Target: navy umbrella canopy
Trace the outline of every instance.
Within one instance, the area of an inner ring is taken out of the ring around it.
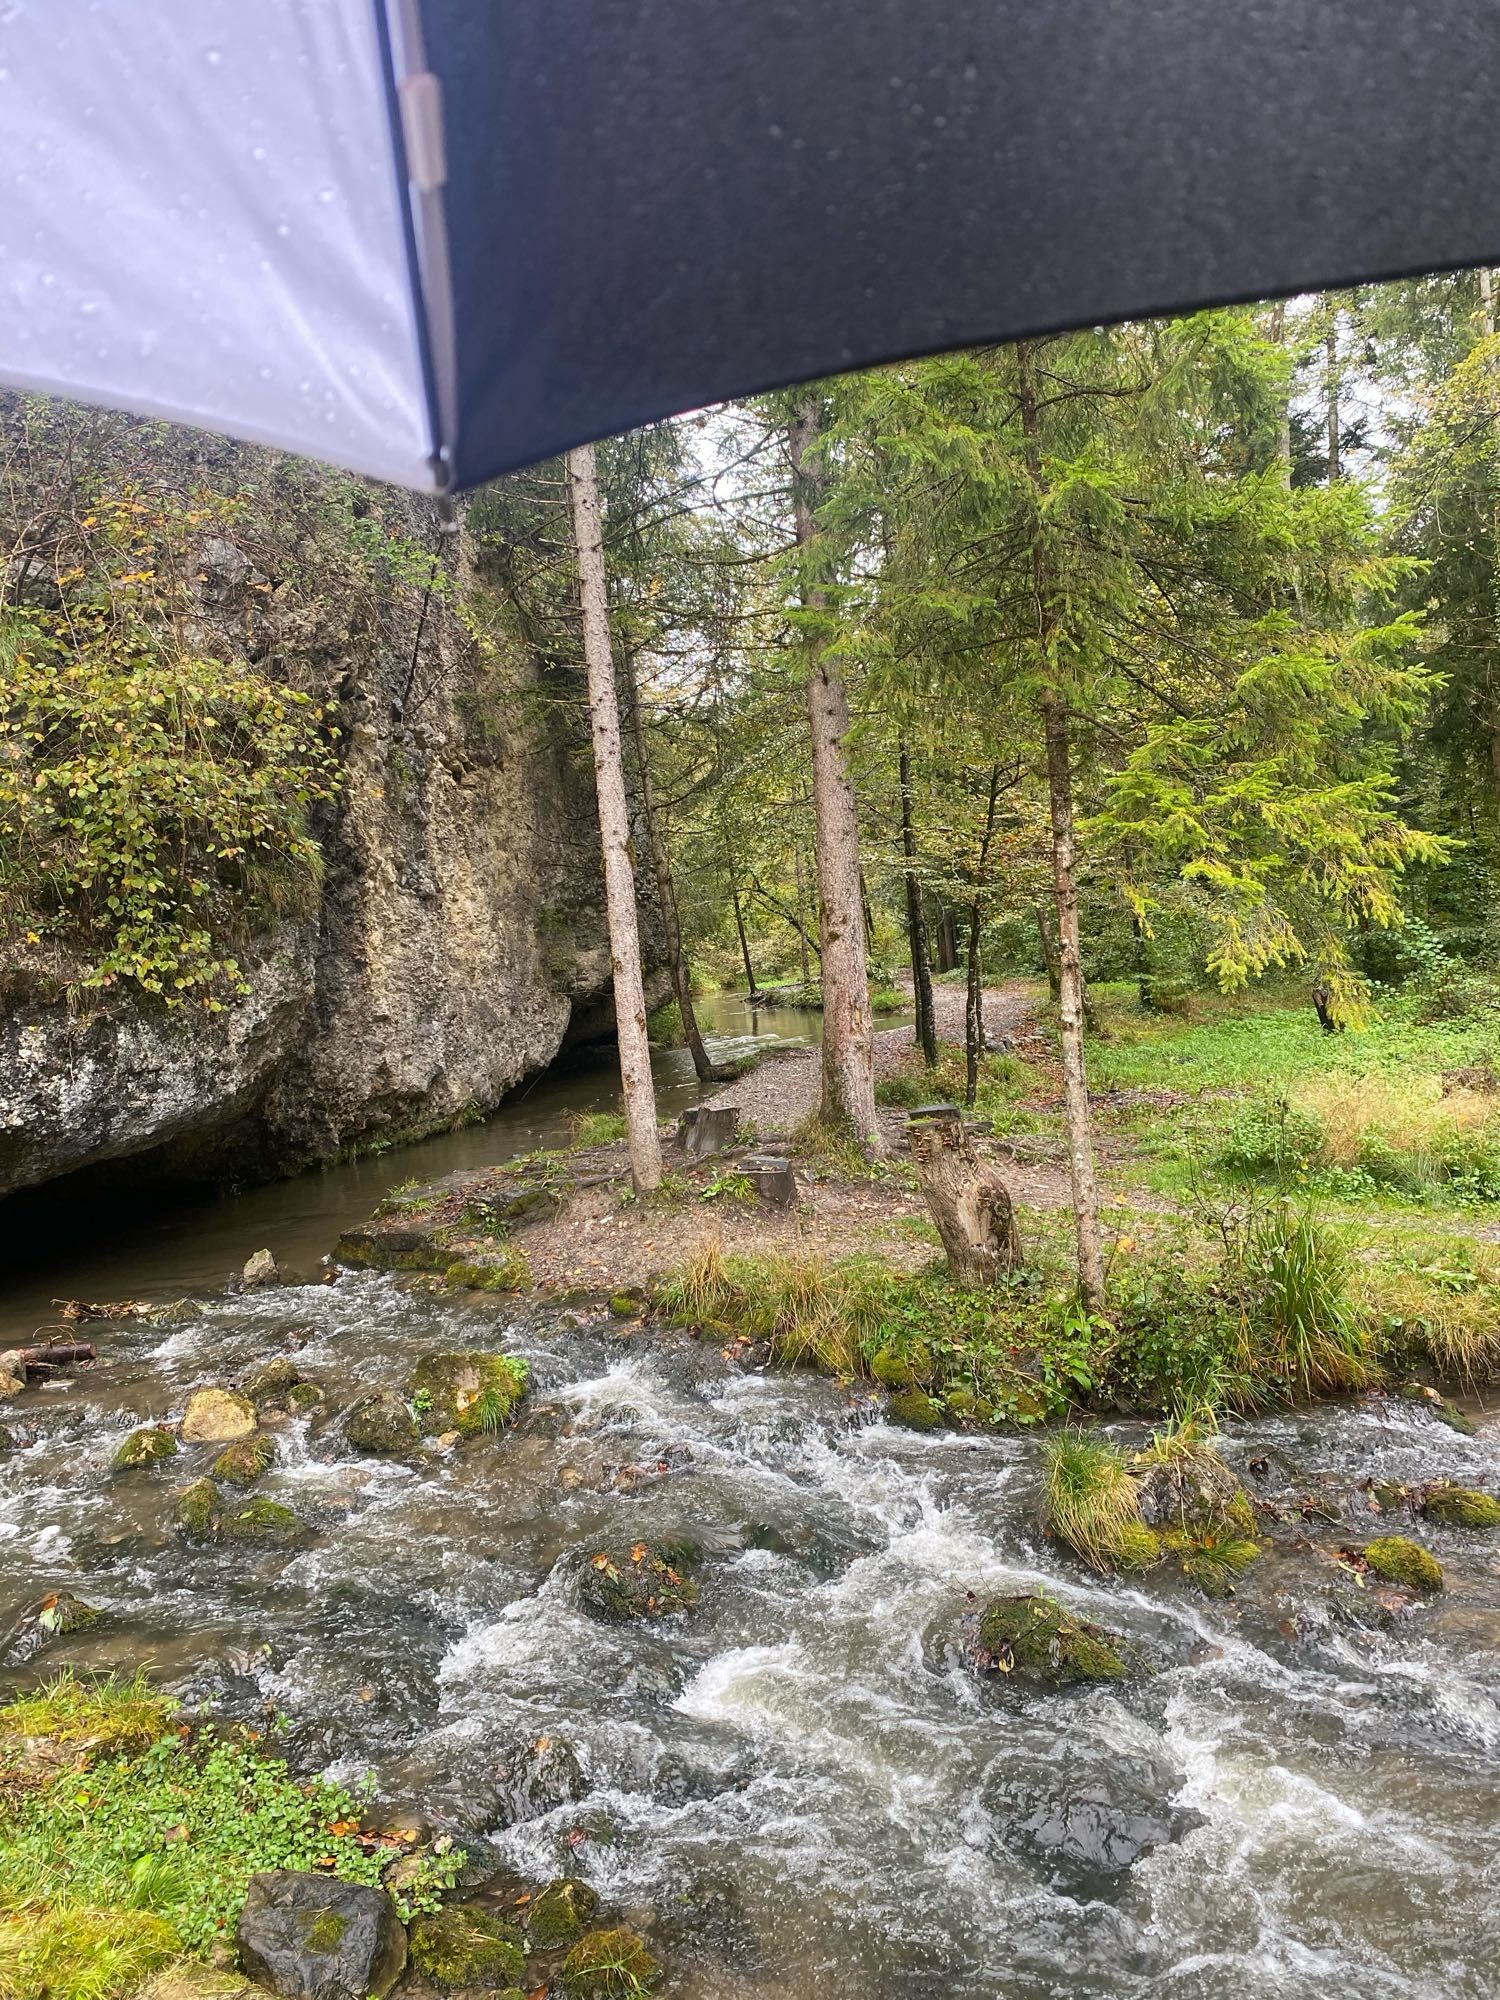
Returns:
[[[0,380],[253,437],[416,486],[463,487],[591,438],[737,394],[899,356],[1150,313],[1500,259],[1500,21],[1493,0],[871,0],[255,0],[14,0],[0,19]]]

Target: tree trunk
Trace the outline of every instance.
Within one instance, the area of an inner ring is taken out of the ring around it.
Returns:
[[[742,904],[737,883],[731,876],[731,896],[739,943],[747,981],[747,998],[753,1001],[758,997],[758,989],[744,921]]]
[[[670,862],[657,812],[633,656],[626,652],[625,679],[647,839],[651,853],[665,935],[669,976],[678,1006],[684,1039],[699,1083],[705,1085],[717,1080],[698,1024],[691,992],[691,973],[683,950],[680,920]]]
[[[1048,921],[1045,905],[1039,901],[1034,905],[1034,909],[1048,983],[1050,999],[1054,1005],[1059,1004],[1061,993],[1061,969],[1056,937]]]
[[[1277,463],[1283,484],[1289,489],[1291,485],[1292,465],[1291,440],[1291,398],[1289,389],[1279,408],[1277,428]],[[1286,334],[1286,310],[1284,301],[1279,301],[1273,306],[1270,317],[1270,337],[1278,345],[1284,345]]]
[[[913,788],[909,747],[904,737],[899,745],[901,818],[909,950],[912,970],[916,1016],[915,1037],[928,1068],[935,1068],[938,1058],[931,970],[922,892],[916,865],[917,852],[914,822]]]
[[[837,666],[819,633],[810,640],[812,659],[808,688],[817,851],[824,1014],[821,1054],[821,1110],[828,1121],[848,1126],[871,1153],[882,1150],[874,1103],[873,1026],[869,1003],[856,802],[844,747],[849,727],[847,695]],[[819,475],[805,460],[817,428],[816,405],[809,399],[788,431],[794,486],[796,540],[804,550],[815,542],[814,506]],[[805,580],[802,601],[811,612],[826,610],[826,594],[817,584]]]
[[[976,1101],[980,1058],[983,1048],[981,934],[982,906],[977,898],[970,908],[966,984],[965,1083],[965,1105],[972,1107]]]
[[[1326,372],[1328,479],[1329,486],[1335,484],[1341,479],[1341,428],[1339,398],[1338,348],[1337,319],[1336,314],[1330,324],[1325,340]]]
[[[621,751],[619,714],[611,652],[606,582],[594,447],[584,445],[568,452],[567,471],[578,564],[585,654],[612,963],[616,1023],[631,1170],[636,1190],[646,1193],[661,1184],[662,1165],[646,1024],[630,825]]]
[[[1054,888],[1058,922],[1060,1038],[1064,1081],[1064,1111],[1075,1218],[1080,1299],[1090,1313],[1104,1310],[1104,1269],[1084,1044],[1084,1000],[1075,863],[1075,836],[1068,715],[1062,694],[1054,681],[1058,621],[1054,582],[1041,522],[1041,508],[1047,494],[1030,345],[1022,341],[1017,348],[1019,400],[1028,473],[1037,496],[1038,516],[1032,535],[1032,564],[1041,666],[1047,678],[1041,700],[1050,800]]]
[[[797,917],[794,927],[798,939],[800,959],[801,983],[804,989],[811,986],[811,973],[806,922],[805,880],[801,842],[795,842],[794,857]]]
[[[1002,1275],[1020,1267],[1024,1254],[1009,1193],[998,1174],[978,1160],[956,1107],[943,1107],[909,1122],[911,1155],[923,1195],[942,1240],[954,1282],[973,1290],[995,1284]]]

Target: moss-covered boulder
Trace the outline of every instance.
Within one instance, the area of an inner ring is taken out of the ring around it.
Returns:
[[[176,1456],[179,1449],[177,1437],[170,1429],[159,1427],[147,1427],[132,1432],[122,1443],[116,1452],[112,1464],[112,1471],[122,1472],[144,1468]]]
[[[251,1435],[259,1425],[254,1404],[249,1397],[232,1390],[206,1386],[193,1392],[188,1401],[181,1426],[181,1436],[185,1443],[228,1443]]]
[[[933,1364],[930,1351],[920,1344],[900,1346],[889,1343],[877,1352],[870,1363],[870,1373],[876,1382],[893,1391],[916,1388],[930,1378]]]
[[[1436,1419],[1463,1435],[1475,1435],[1477,1426],[1465,1413],[1432,1386],[1415,1381],[1410,1381],[1402,1386],[1400,1393],[1403,1399],[1422,1405]]]
[[[245,1385],[245,1393],[253,1403],[261,1419],[300,1414],[318,1406],[325,1398],[320,1386],[304,1376],[293,1361],[283,1356],[267,1364]]]
[[[1129,1669],[1124,1642],[1100,1627],[1074,1618],[1056,1600],[1039,1593],[993,1598],[978,1615],[973,1658],[982,1672],[1012,1675],[1019,1681],[1045,1686],[1121,1679]]]
[[[470,1906],[450,1905],[435,1915],[419,1917],[411,1927],[409,1949],[411,1963],[428,1978],[443,1988],[490,1988],[516,1985],[524,1975],[526,1954],[520,1931],[489,1913]]]
[[[300,1516],[277,1500],[249,1500],[242,1506],[230,1504],[224,1508],[219,1532],[226,1542],[250,1542],[262,1548],[281,1549],[302,1549],[313,1539],[313,1531]]]
[[[419,1358],[408,1381],[407,1393],[422,1431],[429,1436],[455,1432],[467,1436],[503,1428],[528,1390],[529,1370],[524,1359],[497,1353],[432,1353]]]
[[[657,1985],[662,1970],[637,1933],[626,1927],[589,1932],[570,1949],[562,1969],[562,1987],[569,2000],[626,2000]]]
[[[526,1914],[527,1931],[536,1949],[550,1949],[570,1942],[583,1934],[598,1904],[597,1894],[587,1883],[575,1878],[559,1878],[548,1884],[532,1902]]]
[[[1405,1537],[1392,1536],[1379,1538],[1366,1545],[1362,1552],[1365,1561],[1372,1572],[1383,1579],[1423,1593],[1439,1592],[1444,1586],[1443,1570],[1437,1559],[1419,1544]]]
[[[531,1284],[530,1266],[524,1252],[518,1249],[507,1248],[484,1256],[452,1261],[444,1269],[444,1282],[450,1289],[484,1291],[521,1291]]]
[[[887,1408],[889,1420],[904,1427],[925,1432],[934,1431],[945,1427],[946,1415],[942,1404],[923,1390],[914,1387],[897,1391],[891,1395]]]
[[[692,1558],[686,1550],[654,1548],[641,1542],[629,1550],[598,1551],[585,1559],[580,1570],[579,1597],[584,1609],[606,1620],[623,1622],[637,1618],[655,1618],[692,1610],[699,1601],[699,1586],[689,1573]]]
[[[216,1481],[243,1488],[252,1485],[275,1461],[275,1448],[270,1438],[262,1432],[229,1445],[214,1459],[208,1475]]]
[[[190,1542],[204,1543],[216,1541],[219,1537],[222,1520],[221,1496],[218,1489],[209,1478],[200,1478],[178,1492],[173,1498],[172,1523],[179,1536]]]
[[[1449,1527],[1484,1530],[1490,1530],[1500,1527],[1500,1499],[1483,1491],[1444,1482],[1428,1487],[1423,1499],[1422,1511],[1429,1518]]]
[[[103,1612],[70,1592],[62,1591],[48,1594],[26,1608],[0,1640],[0,1668],[14,1668],[24,1666],[55,1641],[89,1629],[103,1619]]]
[[[356,1450],[377,1455],[397,1457],[410,1453],[420,1440],[418,1424],[406,1399],[394,1389],[384,1388],[360,1397],[350,1407],[345,1416],[344,1433],[348,1444]]]

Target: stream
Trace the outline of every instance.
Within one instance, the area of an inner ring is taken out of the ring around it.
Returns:
[[[1091,1578],[1037,1530],[1038,1450],[1033,1437],[918,1434],[888,1425],[870,1396],[815,1376],[749,1372],[709,1342],[597,1313],[419,1291],[391,1275],[350,1274],[181,1308],[171,1324],[99,1323],[102,1367],[7,1407],[24,1447],[0,1459],[0,1625],[46,1589],[71,1588],[109,1615],[37,1664],[153,1670],[187,1697],[249,1721],[280,1711],[294,1762],[353,1781],[373,1771],[383,1811],[451,1829],[482,1867],[536,1880],[578,1871],[652,1942],[677,2000],[1494,2000],[1500,1963],[1500,1549],[1483,1537],[1423,1528],[1448,1570],[1449,1591],[1409,1615],[1391,1615],[1292,1535],[1251,1571],[1238,1600],[1211,1602],[1163,1571],[1137,1582]],[[264,1241],[307,1266],[396,1179],[497,1157],[496,1136],[533,1144],[573,1107],[546,1100],[422,1148],[178,1215],[181,1232],[115,1242],[96,1264],[31,1270],[26,1285],[190,1295]],[[240,1381],[283,1354],[327,1391],[327,1410],[277,1426],[277,1463],[256,1491],[292,1505],[317,1533],[307,1549],[183,1548],[169,1529],[170,1495],[218,1450],[189,1446],[162,1468],[111,1478],[111,1456],[131,1427],[178,1413],[194,1385]],[[1221,1449],[1261,1498],[1323,1497],[1344,1523],[1307,1528],[1320,1549],[1358,1533],[1359,1480],[1500,1479],[1500,1427],[1464,1438],[1396,1399],[1367,1399],[1229,1428]],[[344,1442],[337,1413],[362,1389],[402,1382],[420,1352],[467,1347],[520,1352],[534,1385],[517,1427],[402,1464],[357,1455]],[[1154,1669],[1107,1688],[1037,1693],[973,1675],[956,1640],[969,1597],[1044,1586],[1070,1608],[1129,1635]],[[702,1598],[694,1614],[605,1625],[587,1613],[577,1580],[594,1553],[642,1541],[695,1547]],[[1109,1821],[1153,1829],[1133,1867],[1080,1871],[1047,1836],[1045,1806],[1070,1797]]]

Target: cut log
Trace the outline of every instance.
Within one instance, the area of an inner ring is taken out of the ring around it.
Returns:
[[[925,1201],[941,1237],[955,1283],[972,1290],[992,1285],[1022,1262],[1023,1251],[1009,1192],[996,1171],[977,1157],[957,1105],[939,1104],[912,1111],[908,1122],[910,1150]]]
[[[28,1372],[49,1372],[58,1368],[94,1361],[97,1357],[97,1348],[93,1342],[57,1342],[14,1350],[14,1357],[19,1359]]]
[[[732,1106],[715,1107],[693,1106],[684,1111],[680,1119],[678,1136],[681,1149],[688,1157],[701,1158],[721,1152],[732,1144],[737,1134],[740,1120],[739,1108]]]

